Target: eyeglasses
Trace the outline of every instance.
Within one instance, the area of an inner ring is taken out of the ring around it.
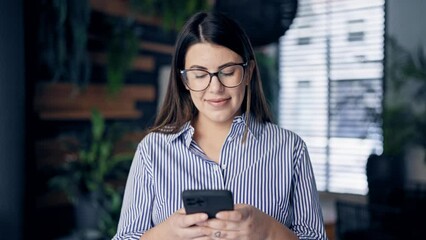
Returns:
[[[203,91],[208,88],[212,80],[213,76],[216,76],[221,84],[225,87],[229,88],[233,88],[238,86],[242,83],[244,76],[245,68],[248,64],[248,62],[243,63],[239,63],[226,66],[222,68],[217,72],[213,73],[200,69],[190,69],[180,70],[184,83],[190,90],[200,92],[198,91]]]

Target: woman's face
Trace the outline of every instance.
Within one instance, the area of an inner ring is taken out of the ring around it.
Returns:
[[[245,72],[244,78],[239,86],[232,88],[228,88],[222,85],[217,76],[213,76],[207,89],[199,92],[193,91],[186,87],[190,92],[191,98],[195,106],[199,110],[198,119],[199,122],[207,122],[224,124],[228,124],[232,123],[234,117],[240,114],[241,105],[244,98],[246,86],[250,78],[248,72]],[[201,69],[213,73],[220,71],[225,65],[243,63],[242,57],[228,48],[218,45],[207,43],[198,43],[191,46],[188,50],[185,57],[185,69]]]

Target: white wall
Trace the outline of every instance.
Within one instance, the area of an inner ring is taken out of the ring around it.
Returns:
[[[410,50],[415,51],[417,47],[421,44],[426,48],[426,29],[425,25],[426,9],[426,1],[422,0],[387,0],[387,35],[392,37],[396,39],[402,46]]]

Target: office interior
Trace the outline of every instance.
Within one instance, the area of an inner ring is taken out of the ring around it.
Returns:
[[[78,230],[91,228],[86,239],[107,239],[112,236],[118,219],[120,203],[111,201],[121,197],[126,174],[135,146],[144,136],[144,131],[153,121],[164,93],[179,22],[167,20],[164,16],[133,11],[129,0],[111,0],[63,1],[67,6],[88,10],[76,14],[77,21],[63,20],[62,30],[58,30],[61,9],[71,15],[73,10],[61,8],[60,1],[0,0],[0,235],[2,239],[79,239]],[[357,149],[357,142],[364,144],[360,151],[368,149],[367,155],[353,165],[334,165],[333,158],[319,161],[315,151],[311,155],[317,177],[319,194],[328,239],[406,239],[424,236],[424,221],[426,190],[426,113],[426,30],[423,16],[426,9],[426,2],[422,0],[384,0],[371,7],[369,1],[354,1],[368,6],[360,10],[375,7],[383,10],[383,36],[378,38],[383,47],[379,57],[371,63],[382,67],[376,72],[379,94],[374,97],[377,101],[374,118],[359,120],[368,123],[372,141],[364,136],[351,141],[351,128],[341,131],[338,140],[332,139],[333,131],[345,125],[346,116],[358,113],[344,112],[337,121],[330,105],[325,107],[325,121],[329,124],[335,120],[344,125],[327,127],[326,144],[331,146],[335,141],[348,149]],[[296,106],[285,105],[285,97],[280,98],[280,91],[287,87],[284,77],[293,76],[284,63],[293,55],[285,53],[293,46],[286,39],[298,24],[299,11],[310,6],[314,16],[318,11],[332,17],[332,5],[336,3],[351,5],[354,0],[296,0],[268,1],[246,0],[238,4],[219,0],[197,1],[199,9],[220,6],[229,11],[239,6],[248,12],[234,15],[255,18],[245,20],[255,28],[249,30],[259,57],[271,57],[273,64],[264,67],[266,92],[277,120],[283,127],[295,127],[295,132],[306,127],[314,132],[319,120],[311,119],[313,123],[306,126],[291,125],[293,120],[285,120],[288,109],[299,110],[306,101]],[[84,154],[90,154],[90,146],[106,142],[112,144],[107,160],[118,156],[129,159],[111,167],[112,185],[117,190],[108,192],[103,200],[109,208],[100,223],[89,214],[102,215],[86,208],[77,213],[75,199],[79,197],[70,190],[79,169],[63,169],[64,163],[76,161]],[[357,97],[352,93],[364,84],[349,84],[349,89],[332,91],[339,84],[329,80],[325,86],[325,100],[332,103],[335,96],[351,96],[355,102],[372,92],[361,92]],[[346,16],[353,29],[346,29],[348,42],[369,38],[363,31],[364,21]],[[116,58],[132,59],[128,66],[117,64],[115,69],[107,68],[111,55]],[[392,81],[395,68],[408,62],[416,68],[403,69],[396,86]],[[313,38],[307,32],[299,31],[298,46],[310,45]],[[76,45],[72,29],[85,30],[85,40]],[[263,13],[269,11],[274,4],[281,6],[280,19]],[[353,64],[353,74],[367,74],[370,69]],[[94,124],[102,129],[102,139],[93,139],[92,133]],[[412,91],[408,90],[394,94],[391,89],[404,89],[405,84],[410,84]],[[366,54],[358,54],[362,63],[368,62],[369,49]],[[403,106],[398,113],[389,111],[390,106]],[[340,185],[330,180],[341,172]],[[313,86],[306,78],[297,86]],[[360,169],[356,179],[351,175],[356,166]],[[294,92],[304,97],[314,96],[304,92]],[[350,57],[354,49],[340,54]],[[397,105],[407,99],[411,105]],[[329,53],[324,61],[331,62]],[[136,35],[126,35],[130,29]],[[363,114],[372,108],[363,108]],[[79,72],[77,77],[69,72]],[[320,66],[331,72],[330,67]],[[328,147],[321,150],[333,151]],[[83,54],[76,57],[75,52]]]

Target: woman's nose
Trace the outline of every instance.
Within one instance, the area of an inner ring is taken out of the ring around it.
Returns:
[[[213,75],[211,81],[209,87],[208,86],[209,91],[215,92],[218,91],[223,91],[224,87],[222,83],[220,81],[217,75]]]

